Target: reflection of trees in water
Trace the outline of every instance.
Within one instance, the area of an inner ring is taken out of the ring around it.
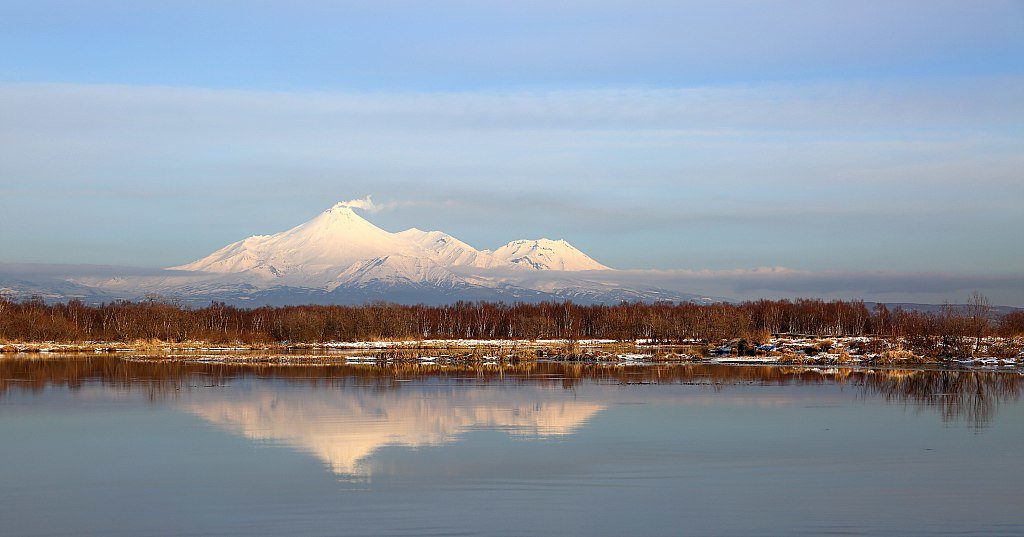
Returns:
[[[938,371],[894,371],[864,375],[864,395],[879,395],[891,402],[913,403],[925,407],[935,408],[940,412],[944,420],[951,421],[962,419],[976,427],[984,427],[990,421],[1001,402],[1015,400],[1020,396],[1024,375],[1013,372],[942,370]]]
[[[276,379],[313,386],[362,386],[377,389],[397,389],[407,381],[479,384],[497,383],[554,385],[570,388],[583,381],[618,384],[671,383],[708,386],[717,390],[738,384],[782,385],[837,384],[858,386],[865,397],[879,396],[890,402],[910,403],[938,410],[945,420],[964,420],[980,428],[988,423],[1001,402],[1019,399],[1024,377],[1022,373],[960,370],[861,370],[849,368],[819,368],[772,366],[732,366],[709,364],[621,365],[586,363],[534,362],[492,365],[445,365],[402,362],[379,365],[345,364],[333,363],[289,365],[263,362],[244,363],[210,363],[157,359],[135,359],[119,356],[74,355],[29,358],[7,357],[0,359],[0,394],[16,388],[36,391],[51,386],[65,386],[73,390],[90,381],[127,390],[144,390],[152,400],[174,396],[182,390],[224,384],[236,378],[255,378]]]

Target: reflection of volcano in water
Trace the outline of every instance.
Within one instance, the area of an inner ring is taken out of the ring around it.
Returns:
[[[532,397],[519,390],[506,394],[501,390],[467,389],[423,392],[400,390],[385,392],[361,390],[290,390],[268,386],[256,387],[240,396],[204,395],[190,400],[183,408],[223,428],[254,440],[275,442],[312,454],[326,462],[335,473],[369,475],[369,469],[360,464],[379,448],[390,445],[413,447],[434,446],[454,441],[460,434],[473,429],[499,429],[515,437],[540,438],[572,433],[605,407],[594,403],[566,400],[562,391],[535,390]]]
[[[175,400],[193,384],[222,384],[243,381],[269,400],[257,402],[258,394],[229,399],[226,392],[217,397],[206,391],[190,392],[189,401],[203,417],[244,432],[243,424],[251,425],[252,437],[285,442],[289,435],[272,433],[277,429],[260,425],[261,413],[270,413],[271,400],[293,408],[300,403],[312,408],[295,411],[297,424],[317,405],[328,407],[321,419],[347,415],[385,416],[397,421],[398,411],[387,413],[390,407],[403,408],[424,393],[396,378],[425,383],[458,383],[450,390],[436,386],[419,412],[424,416],[438,415],[440,404],[448,405],[443,412],[460,412],[447,417],[448,428],[435,429],[450,437],[473,427],[507,428],[512,434],[540,436],[569,433],[602,408],[575,402],[562,402],[559,389],[595,383],[629,384],[644,383],[697,385],[725,393],[737,385],[823,385],[850,386],[863,398],[884,400],[939,412],[945,420],[966,422],[977,428],[987,427],[1003,403],[1017,401],[1024,386],[1024,371],[994,371],[963,369],[897,370],[772,366],[730,366],[704,363],[657,366],[526,362],[503,366],[467,365],[460,367],[417,364],[396,364],[385,367],[338,364],[314,365],[256,365],[244,363],[205,363],[139,359],[92,355],[64,357],[43,355],[35,357],[11,356],[0,360],[0,396],[12,390],[41,391],[52,385],[78,389],[90,381],[101,381],[106,387],[143,391],[152,401]],[[334,393],[300,396],[289,391],[312,387]],[[516,387],[516,402],[501,390],[487,388],[494,385]],[[288,388],[257,389],[263,382],[272,380]],[[396,440],[392,443],[414,446],[434,444],[424,440],[409,442]],[[197,410],[208,401],[224,409]],[[239,417],[240,411],[227,410],[244,406],[252,416]],[[488,408],[492,418],[478,414]],[[470,375],[472,381],[452,379]],[[400,405],[398,398],[410,398]],[[356,400],[341,400],[345,395]]]

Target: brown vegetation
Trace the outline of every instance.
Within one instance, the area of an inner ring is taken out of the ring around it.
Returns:
[[[567,350],[578,351],[574,342],[583,339],[637,340],[665,344],[710,343],[737,340],[747,349],[766,342],[771,334],[799,334],[827,337],[871,335],[887,339],[916,354],[937,357],[968,357],[987,350],[986,337],[998,334],[1008,338],[1024,335],[1024,312],[1009,313],[995,325],[990,323],[988,303],[978,294],[967,309],[947,307],[937,314],[897,309],[892,311],[881,305],[869,310],[863,302],[809,300],[764,300],[734,304],[658,304],[624,303],[616,306],[563,303],[519,304],[459,302],[448,306],[403,305],[380,303],[358,306],[303,306],[240,308],[214,302],[204,308],[187,308],[157,301],[117,302],[92,307],[77,301],[49,305],[38,299],[17,302],[0,298],[0,348],[4,341],[77,343],[91,341],[141,342],[148,345],[200,341],[209,343],[250,345],[339,341],[450,339],[567,339]]]

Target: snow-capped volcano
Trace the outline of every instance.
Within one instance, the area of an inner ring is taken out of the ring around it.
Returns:
[[[445,232],[414,229],[391,233],[374,225],[355,211],[362,208],[357,201],[339,203],[305,223],[280,233],[254,236],[232,243],[201,259],[151,274],[107,277],[86,274],[66,277],[57,284],[48,281],[38,285],[12,282],[22,289],[53,289],[53,296],[72,294],[62,288],[74,289],[76,295],[115,299],[158,295],[198,304],[214,300],[246,305],[319,303],[348,304],[379,300],[409,303],[448,303],[460,300],[490,300],[519,301],[572,300],[585,303],[617,303],[623,300],[695,300],[691,295],[645,286],[640,288],[624,283],[625,274],[599,263],[563,240],[515,240],[494,250],[479,250]]]
[[[347,203],[339,203],[307,222],[278,234],[253,236],[231,244],[197,261],[171,269],[219,273],[238,273],[267,278],[284,278],[293,285],[338,287],[347,284],[429,282],[451,284],[460,281],[447,269],[456,268],[474,269],[549,270],[564,271],[611,270],[562,240],[519,240],[511,242],[494,251],[478,250],[450,235],[439,231],[424,231],[414,228],[396,233],[385,231],[359,215]]]

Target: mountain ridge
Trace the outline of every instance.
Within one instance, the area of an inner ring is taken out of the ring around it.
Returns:
[[[559,271],[610,270],[564,240],[534,239],[514,240],[494,250],[479,250],[443,231],[423,231],[415,227],[394,233],[383,230],[356,213],[353,208],[340,202],[306,222],[285,231],[269,235],[254,235],[227,245],[202,258],[168,269],[198,272],[235,273],[271,279],[284,278],[289,285],[320,286],[326,281],[336,287],[347,279],[358,281],[384,280],[417,282],[452,279],[456,276],[442,275],[443,269],[458,267],[481,269],[544,270]]]
[[[583,303],[617,303],[621,301],[710,301],[703,297],[652,287],[637,288],[620,282],[614,277],[619,271],[600,263],[562,239],[515,239],[493,250],[480,250],[443,231],[424,231],[415,227],[397,232],[386,231],[366,219],[346,202],[337,203],[307,221],[279,233],[252,236],[236,241],[194,261],[141,275],[122,274],[106,277],[96,274],[52,278],[34,287],[19,279],[17,288],[38,290],[55,289],[54,296],[63,294],[108,299],[133,299],[158,295],[198,305],[212,300],[245,305],[326,304],[356,304],[378,300],[409,303],[441,304],[464,300],[527,302],[571,300]]]

